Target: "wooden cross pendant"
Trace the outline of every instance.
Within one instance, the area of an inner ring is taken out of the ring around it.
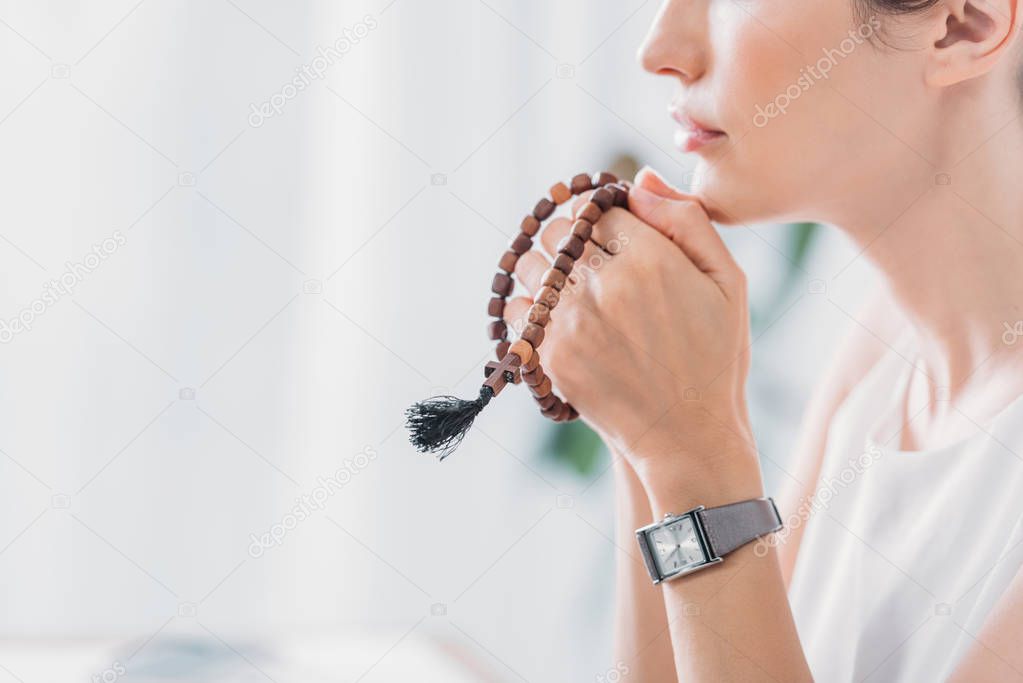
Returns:
[[[491,387],[496,397],[508,383],[517,384],[521,381],[519,369],[522,360],[514,353],[507,353],[501,361],[493,361],[486,364],[483,375],[487,378],[483,385]]]

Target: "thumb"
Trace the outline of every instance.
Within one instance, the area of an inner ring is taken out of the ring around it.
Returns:
[[[697,268],[710,275],[718,282],[732,281],[741,271],[700,203],[690,196],[679,193],[680,199],[666,198],[637,183],[629,192],[629,209],[635,216],[667,237],[681,249]]]
[[[635,178],[635,184],[663,197],[671,199],[691,199],[694,197],[677,189],[669,183],[657,172],[649,166],[644,166],[637,174]]]

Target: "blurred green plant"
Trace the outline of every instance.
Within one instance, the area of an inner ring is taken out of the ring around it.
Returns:
[[[785,304],[798,281],[812,246],[819,232],[819,225],[814,223],[798,223],[787,226],[786,244],[784,251],[786,257],[785,270],[780,284],[775,289],[772,297],[765,301],[751,302],[751,326],[754,336],[768,321],[773,320]]]
[[[546,432],[545,445],[541,452],[560,467],[566,468],[582,476],[586,476],[596,472],[606,457],[606,449],[598,435],[581,420],[561,425],[552,423]]]

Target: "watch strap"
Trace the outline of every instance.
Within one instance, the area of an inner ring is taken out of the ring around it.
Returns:
[[[735,503],[715,508],[701,510],[696,513],[704,530],[712,552],[715,557],[721,557],[754,540],[782,528],[782,521],[773,500],[769,498],[759,498]]]

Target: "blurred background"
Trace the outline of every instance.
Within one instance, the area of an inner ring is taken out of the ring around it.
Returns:
[[[665,111],[673,87],[641,72],[633,57],[658,6],[652,1],[375,0],[371,1],[169,0],[0,2],[0,184],[0,495],[0,681],[550,681],[605,680],[615,666],[610,649],[614,562],[634,548],[613,538],[612,484],[606,452],[584,426],[555,427],[539,417],[524,391],[514,391],[485,414],[457,454],[442,464],[412,451],[402,427],[405,406],[432,393],[472,394],[493,351],[483,332],[492,267],[524,214],[554,181],[609,167],[627,174],[648,163],[681,186],[691,182],[691,163],[671,147],[672,123]],[[805,226],[736,226],[725,237],[750,275],[755,337],[750,399],[769,494],[785,485],[800,415],[819,376],[872,281],[866,262],[831,229]]]

